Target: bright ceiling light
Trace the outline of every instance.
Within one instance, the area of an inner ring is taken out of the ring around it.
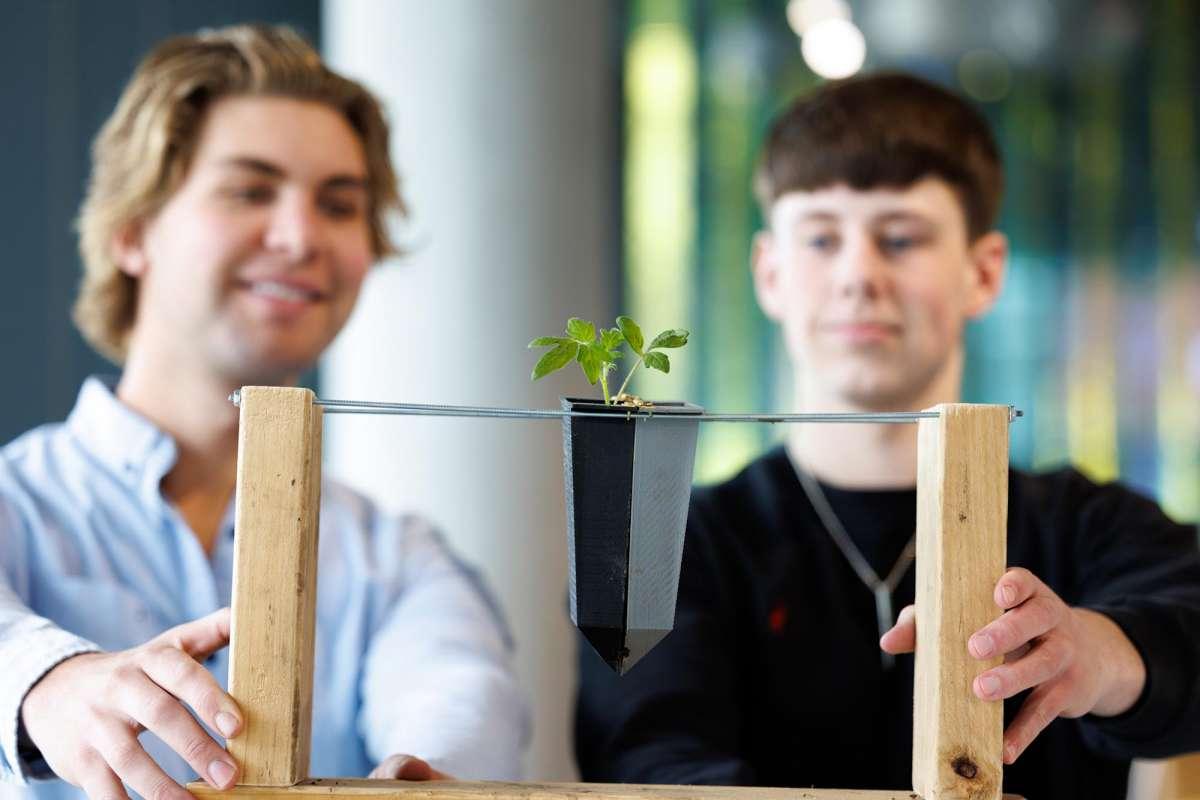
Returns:
[[[846,78],[858,72],[865,62],[866,47],[863,34],[851,21],[838,18],[829,18],[810,26],[801,41],[801,52],[806,63],[816,74],[828,79]]]
[[[797,36],[803,37],[810,27],[827,19],[840,19],[849,20],[851,16],[851,9],[845,0],[789,0],[786,9],[788,23]]]

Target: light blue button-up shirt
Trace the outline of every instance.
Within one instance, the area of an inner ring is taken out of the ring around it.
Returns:
[[[28,689],[49,669],[70,655],[97,649],[122,650],[141,644],[167,629],[230,604],[234,540],[232,503],[209,557],[178,512],[164,497],[159,484],[177,460],[174,440],[118,401],[109,384],[94,377],[85,382],[68,421],[35,429],[0,450],[0,779],[0,796],[54,800],[79,794],[60,779],[39,781],[36,767],[17,756],[17,725],[20,704]],[[518,779],[530,726],[527,706],[511,670],[511,644],[496,607],[473,573],[454,557],[436,531],[418,517],[391,517],[346,487],[326,478],[322,483],[311,761],[311,776],[364,776],[389,753],[411,753],[460,778]],[[142,743],[164,769],[182,783],[196,778],[189,766],[155,737],[143,733]],[[223,686],[227,686],[228,652],[222,650],[205,665]]]

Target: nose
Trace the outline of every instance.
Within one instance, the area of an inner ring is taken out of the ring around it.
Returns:
[[[271,251],[283,254],[291,261],[300,263],[308,261],[319,251],[323,235],[323,224],[314,200],[300,192],[282,193],[272,208],[265,234],[265,246]]]
[[[863,233],[847,235],[845,243],[838,254],[833,272],[833,277],[836,293],[842,296],[874,299],[883,294],[888,276],[886,261],[872,237]]]

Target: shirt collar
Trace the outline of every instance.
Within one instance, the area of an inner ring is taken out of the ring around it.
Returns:
[[[67,420],[68,428],[81,444],[124,481],[132,485],[140,485],[150,478],[156,486],[175,464],[178,452],[174,440],[151,422],[120,401],[115,394],[116,378],[112,376],[90,376],[82,385],[75,405]]]

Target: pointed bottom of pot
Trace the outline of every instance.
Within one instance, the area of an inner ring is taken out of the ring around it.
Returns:
[[[670,629],[631,629],[627,631],[616,627],[590,626],[580,626],[581,632],[599,655],[617,674],[624,675],[648,652],[669,633]]]

